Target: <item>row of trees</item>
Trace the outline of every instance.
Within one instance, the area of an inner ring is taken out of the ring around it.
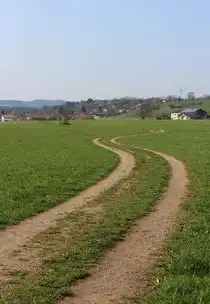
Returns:
[[[141,98],[129,97],[125,97],[116,99],[108,100],[95,100],[91,98],[79,102],[69,101],[61,105],[53,106],[45,106],[40,109],[34,108],[18,108],[14,109],[10,108],[4,108],[5,113],[12,113],[13,110],[17,116],[25,113],[53,115],[55,114],[59,114],[63,116],[71,114],[76,114],[80,113],[89,114],[98,114],[109,116],[113,116],[117,115],[121,113],[134,113],[143,118],[152,117],[152,111],[160,109],[163,102],[163,98],[157,97],[153,97],[145,99]],[[179,97],[171,95],[166,97],[165,99],[168,103],[171,109],[180,108],[184,107],[184,100]],[[199,101],[201,105],[201,98],[197,100],[194,92],[188,92],[187,99],[192,101],[185,104],[192,106],[198,105]],[[205,95],[202,99],[210,99],[210,96]]]

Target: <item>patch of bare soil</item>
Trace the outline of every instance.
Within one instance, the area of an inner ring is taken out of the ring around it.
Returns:
[[[7,229],[0,231],[0,283],[8,279],[8,274],[12,274],[14,269],[22,269],[24,265],[31,265],[30,261],[35,261],[37,253],[37,251],[30,250],[30,244],[26,250],[26,245],[39,233],[47,229],[56,225],[57,221],[62,219],[79,208],[86,207],[88,203],[97,198],[101,193],[117,184],[121,179],[127,177],[135,166],[135,160],[131,153],[112,147],[108,147],[100,142],[99,139],[95,139],[94,144],[109,150],[119,155],[120,161],[119,165],[105,178],[94,185],[81,192],[80,194],[66,202],[59,205],[54,208],[40,214],[24,221],[17,225],[8,227]],[[42,246],[40,243],[37,247]]]
[[[150,150],[143,149],[159,155],[168,161],[172,170],[168,188],[161,200],[157,201],[154,211],[139,220],[133,230],[128,233],[124,241],[118,243],[115,248],[107,253],[105,257],[95,270],[94,268],[90,277],[76,284],[72,290],[75,296],[71,298],[66,298],[58,304],[89,304],[130,303],[130,299],[138,295],[144,294],[150,292],[150,287],[148,281],[148,275],[152,266],[157,258],[157,254],[163,246],[168,233],[170,233],[176,218],[176,213],[181,202],[185,196],[188,182],[187,173],[185,167],[182,162],[166,154]],[[115,138],[112,142],[116,142]]]

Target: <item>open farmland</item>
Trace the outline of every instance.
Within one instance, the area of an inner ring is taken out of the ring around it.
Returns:
[[[115,246],[116,242],[122,239],[138,218],[152,210],[153,204],[163,191],[169,176],[169,168],[164,159],[149,152],[135,150],[134,146],[148,148],[158,151],[162,151],[179,159],[186,165],[189,173],[189,194],[187,199],[180,209],[181,218],[177,220],[178,225],[176,231],[167,243],[167,250],[151,280],[152,285],[158,280],[157,290],[152,297],[143,299],[147,303],[185,303],[194,304],[201,303],[208,304],[210,297],[209,283],[210,265],[209,210],[210,168],[209,131],[210,125],[209,121],[173,121],[106,120],[102,121],[80,121],[74,122],[72,127],[62,128],[55,124],[48,124],[38,123],[1,126],[10,136],[15,143],[20,135],[27,137],[25,146],[22,151],[27,151],[28,146],[35,147],[28,150],[32,152],[36,151],[39,156],[35,160],[41,162],[43,167],[49,162],[42,162],[40,150],[51,155],[55,145],[56,152],[51,160],[51,166],[61,153],[61,146],[66,148],[79,156],[77,166],[86,160],[89,166],[82,168],[79,175],[75,175],[83,188],[108,172],[116,164],[116,158],[112,153],[92,145],[92,139],[96,137],[103,137],[105,142],[116,136],[123,136],[117,140],[124,144],[126,148],[132,149],[137,162],[136,167],[130,177],[94,201],[92,208],[97,211],[86,214],[82,211],[68,217],[53,230],[49,230],[44,237],[40,237],[38,241],[44,240],[45,246],[45,258],[41,262],[41,266],[38,272],[26,274],[22,284],[12,285],[10,289],[1,295],[0,300],[1,304],[11,303],[26,304],[30,302],[50,304],[71,294],[71,285],[80,278],[85,278],[91,269],[108,248]],[[55,169],[62,171],[68,157],[69,165],[65,172],[65,177],[69,176],[75,166],[76,157],[69,157],[68,152],[61,166]],[[56,190],[60,195],[55,202],[51,201],[55,194],[54,189],[49,188],[47,192],[51,195],[47,209],[62,201],[62,191]],[[58,244],[65,244],[56,250],[51,257],[47,256],[49,247],[53,250],[52,242],[50,238],[57,239]],[[155,134],[148,134],[149,130],[164,129],[165,133]],[[3,140],[8,141],[7,152],[12,142],[8,135]],[[46,181],[51,178],[51,171],[47,171],[49,175],[45,175]],[[65,199],[74,194],[66,191]],[[63,172],[58,176],[57,181],[61,187],[60,179]],[[25,207],[31,201],[25,198]],[[16,271],[18,277],[24,271],[20,271]],[[37,145],[32,143],[31,138],[37,141]],[[97,167],[98,172],[97,176],[93,173]],[[74,180],[65,189],[74,185]],[[36,180],[40,182],[38,174]],[[67,299],[65,303],[72,303]],[[27,182],[22,178],[22,183]],[[139,304],[143,301],[140,297]],[[90,172],[86,171],[90,166]],[[23,155],[20,149],[19,154]],[[40,194],[39,199],[44,195]]]
[[[24,250],[20,253],[21,259],[21,264],[15,263],[14,267],[8,274],[7,280],[12,279],[11,285],[8,283],[8,291],[0,284],[5,292],[1,292],[0,303],[12,303],[14,302],[24,304],[32,302],[36,299],[35,303],[53,303],[65,295],[69,294],[69,286],[76,280],[87,276],[91,267],[97,262],[103,253],[104,249],[113,247],[117,241],[123,238],[126,232],[133,224],[135,219],[142,216],[151,210],[153,203],[159,196],[167,182],[168,176],[168,166],[164,160],[153,155],[148,158],[140,151],[136,151],[135,155],[136,161],[136,168],[131,174],[129,179],[125,179],[115,187],[106,192],[99,198],[93,201],[89,206],[90,212],[79,210],[68,216],[64,220],[59,222],[55,228],[49,229],[43,234],[39,236],[28,246],[24,245]],[[118,123],[105,121],[103,122],[75,122],[75,129],[86,125],[85,135],[97,136],[96,134],[106,137],[110,137],[114,128],[118,127],[115,133],[121,134],[124,130],[125,126]],[[22,256],[25,261],[33,257],[33,265],[39,262],[39,271],[33,272],[33,268],[29,270],[23,266],[28,262],[22,262]],[[42,247],[38,255],[41,259],[41,263],[34,255],[41,243]],[[140,133],[145,130],[143,126],[136,124],[136,127]],[[128,126],[128,132],[132,132],[134,125]],[[158,172],[159,176],[157,181],[156,177]],[[6,269],[2,269],[3,275]],[[11,260],[9,263],[11,267]]]
[[[181,160],[186,164],[188,169],[190,182],[189,187],[190,191],[188,199],[182,207],[181,215],[185,217],[180,220],[180,225],[168,243],[168,253],[159,265],[155,274],[159,279],[160,283],[157,291],[157,295],[146,300],[146,303],[171,303],[175,304],[182,303],[194,304],[201,303],[209,304],[210,296],[210,233],[209,235],[210,219],[210,152],[209,147],[210,141],[209,134],[210,122],[189,121],[191,122],[166,122],[161,125],[165,131],[164,135],[142,137],[142,136],[125,137],[120,140],[128,145],[141,146],[156,150],[165,152],[176,157]],[[142,298],[138,301],[142,304]]]
[[[14,224],[33,215],[48,209],[74,196],[89,185],[94,183],[109,173],[117,163],[117,159],[116,155],[106,150],[95,146],[92,142],[95,137],[106,136],[111,138],[114,128],[117,135],[127,132],[132,132],[133,126],[128,124],[128,129],[125,131],[125,125],[114,121],[107,122],[75,121],[72,127],[62,127],[58,124],[52,123],[31,122],[0,125],[0,138],[1,142],[0,155],[0,175],[1,179],[0,194],[0,228],[4,228],[9,224]],[[144,131],[144,127],[136,124],[138,132]]]
[[[74,196],[80,191],[89,185],[94,183],[105,175],[115,166],[116,160],[116,156],[112,153],[96,146],[92,144],[92,136],[86,136],[82,126],[70,127],[61,127],[57,124],[37,123],[21,123],[19,124],[10,124],[0,125],[0,176],[1,180],[0,191],[0,226],[5,227],[6,225],[15,223],[35,214],[50,208],[61,202]]]

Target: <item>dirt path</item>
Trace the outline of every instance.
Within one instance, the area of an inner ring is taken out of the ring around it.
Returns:
[[[119,146],[122,146],[122,144],[117,141],[119,139],[126,136],[132,137],[135,136],[144,136],[154,134],[158,134],[166,132],[162,129],[155,129],[153,130],[149,131],[151,132],[143,133],[137,133],[129,135],[130,134],[123,136],[118,136],[114,138],[113,137],[110,141],[115,144]]]
[[[135,166],[135,160],[131,153],[126,152],[116,148],[106,146],[99,141],[99,139],[95,139],[94,144],[109,150],[119,155],[120,161],[119,165],[105,178],[94,185],[81,192],[80,194],[66,202],[63,203],[49,210],[31,218],[24,221],[17,225],[8,227],[7,229],[0,231],[0,268],[9,266],[12,262],[11,253],[18,250],[36,235],[46,229],[56,224],[56,221],[64,217],[68,214],[76,210],[77,208],[82,207],[97,197],[103,192],[118,183],[122,178],[127,177]]]
[[[92,275],[87,279],[76,284],[73,290],[75,297],[65,299],[58,303],[67,304],[89,304],[130,303],[129,299],[137,294],[145,294],[149,289],[149,285],[147,281],[149,268],[154,264],[158,252],[163,245],[167,235],[171,231],[175,219],[176,213],[181,202],[185,195],[188,181],[186,170],[182,162],[173,157],[160,152],[144,149],[160,156],[168,161],[172,169],[172,173],[169,182],[168,188],[161,200],[157,201],[154,211],[137,221],[136,225],[133,230],[129,232],[123,242],[119,242],[115,248],[107,253],[105,257],[97,268],[93,270]],[[111,141],[116,143],[116,138]]]

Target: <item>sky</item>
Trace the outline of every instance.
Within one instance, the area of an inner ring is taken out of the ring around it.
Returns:
[[[105,99],[129,96],[143,97],[154,96],[164,96],[170,94],[178,94],[183,87],[185,95],[188,91],[194,91],[197,95],[210,93],[210,0],[80,0],[0,0],[0,99],[19,99],[23,100],[42,99],[52,99],[79,100],[89,98],[98,98]]]

